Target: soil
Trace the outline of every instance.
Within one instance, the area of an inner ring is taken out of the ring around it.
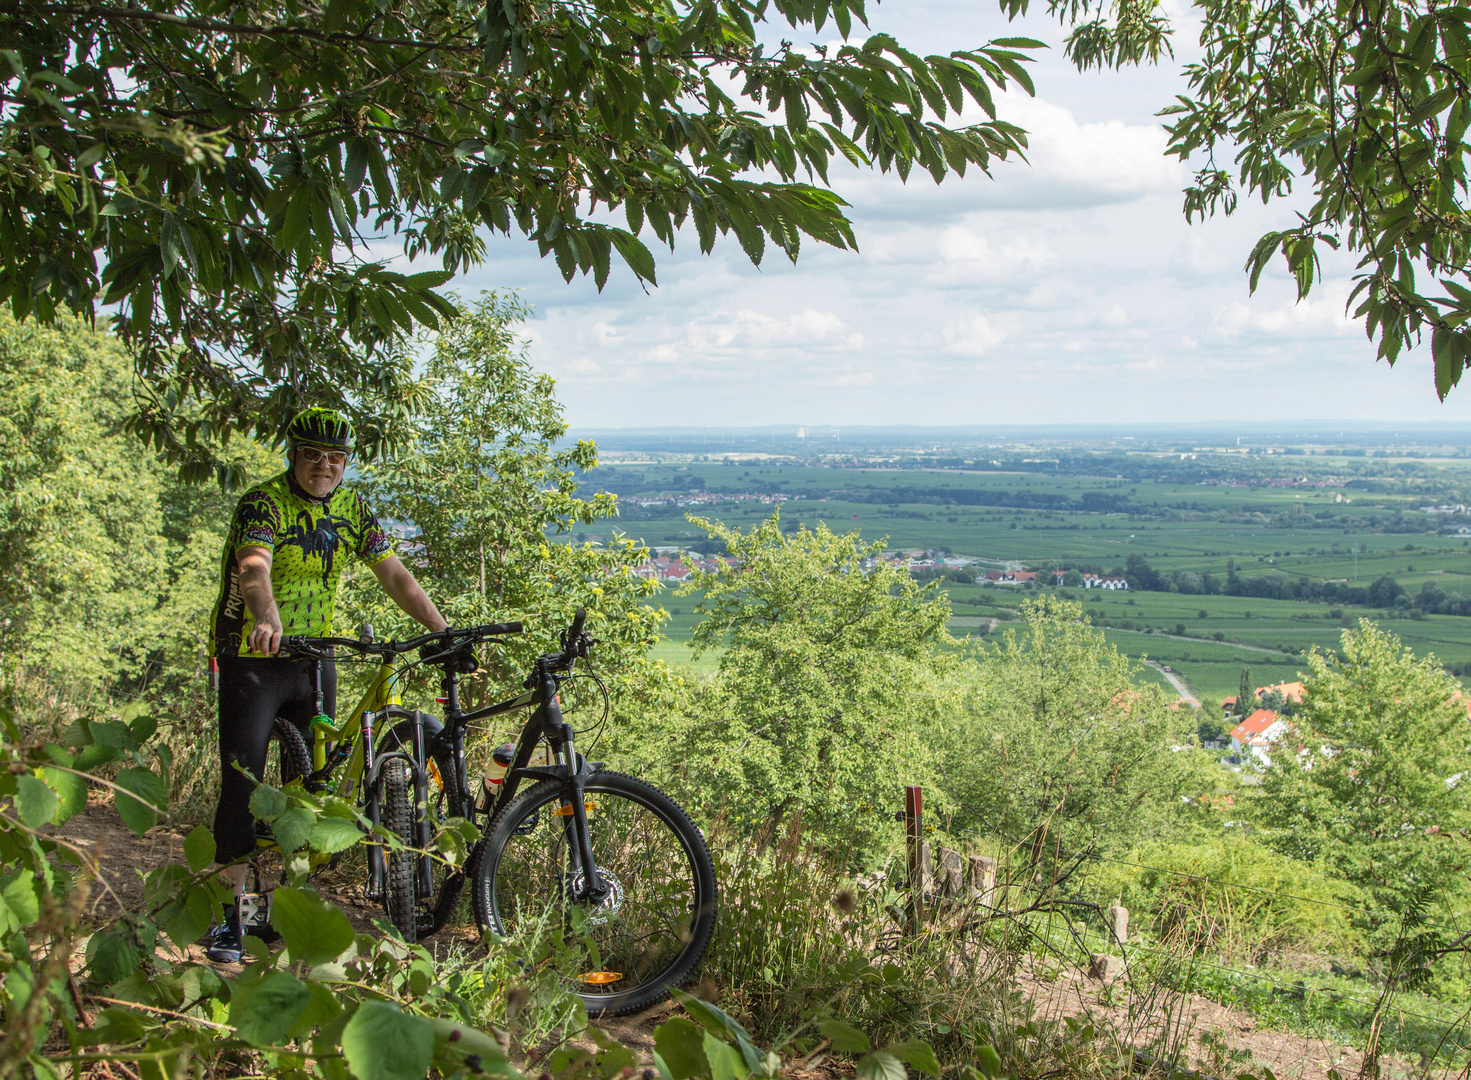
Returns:
[[[1124,972],[1110,985],[1081,972],[1023,973],[1018,973],[1023,992],[1033,1003],[1037,1019],[1079,1018],[1092,1023],[1099,1032],[1112,1032],[1122,1046],[1147,1047],[1168,1029],[1170,1045],[1190,1047],[1190,1066],[1208,1075],[1232,1076],[1268,1068],[1280,1080],[1329,1080],[1330,1069],[1348,1080],[1358,1075],[1363,1059],[1359,1049],[1306,1036],[1262,1027],[1251,1014],[1196,996],[1158,1000],[1144,989],[1134,993]],[[58,837],[98,858],[101,879],[90,900],[93,917],[106,918],[142,901],[142,874],[163,864],[183,861],[183,835],[166,826],[156,827],[140,838],[123,825],[106,797],[94,792],[87,809],[56,831]],[[375,933],[382,909],[362,899],[358,874],[344,870],[322,874],[315,880],[320,891],[342,909],[358,932]],[[599,1026],[648,1061],[653,1053],[653,1030],[679,1009],[670,1001],[631,1017],[597,1022]],[[853,1074],[849,1063],[817,1056],[788,1070],[800,1080],[820,1080]],[[1384,1057],[1380,1064],[1384,1080],[1437,1077],[1453,1070],[1426,1070],[1406,1062]],[[208,964],[201,944],[189,947],[189,959]],[[218,965],[226,971],[240,970],[233,965]]]

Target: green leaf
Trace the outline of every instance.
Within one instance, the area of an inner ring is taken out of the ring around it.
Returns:
[[[368,141],[360,136],[355,136],[348,141],[344,177],[345,188],[349,194],[355,193],[361,186],[367,171],[369,156]]]
[[[434,1045],[434,1030],[428,1020],[402,1012],[396,1004],[377,1001],[364,1001],[344,1028],[342,1039],[343,1054],[357,1080],[422,1080],[431,1065]]]
[[[278,1045],[283,1042],[312,999],[312,990],[303,982],[285,971],[275,971],[249,991],[238,993],[232,998],[229,1017],[241,1039],[257,1047]]]
[[[866,1055],[859,1061],[856,1072],[857,1080],[908,1080],[904,1064],[892,1055],[883,1050]]]
[[[38,776],[26,774],[18,777],[15,798],[15,804],[21,823],[29,828],[35,829],[52,822],[61,807],[61,801],[55,791]]]
[[[918,1071],[938,1077],[941,1071],[939,1063],[932,1047],[926,1042],[919,1040],[908,1040],[889,1044],[883,1051],[907,1063]]]
[[[184,843],[184,852],[187,863],[193,872],[198,873],[214,861],[216,854],[216,843],[211,831],[203,825],[197,825],[186,837]]]
[[[871,1048],[871,1042],[864,1032],[843,1022],[834,1020],[819,1021],[817,1026],[821,1034],[831,1042],[833,1050],[843,1053],[867,1053]]]
[[[669,1072],[671,1080],[688,1080],[692,1077],[710,1078],[710,1068],[704,1053],[704,1030],[686,1017],[674,1017],[658,1027],[654,1033],[655,1050],[664,1062]]]
[[[7,933],[32,925],[39,917],[40,905],[34,873],[29,870],[22,870],[13,877],[0,892],[8,919],[0,919],[0,932]],[[11,925],[3,925],[8,921]]]
[[[290,252],[296,250],[309,231],[311,222],[312,191],[309,184],[300,183],[292,193],[277,238],[277,248],[283,252]]]
[[[88,725],[94,744],[126,751],[137,751],[138,744],[128,726],[118,721],[109,721],[105,722],[91,721]]]
[[[44,766],[36,770],[36,775],[45,781],[57,794],[60,800],[60,809],[54,821],[58,823],[64,822],[86,808],[88,790],[87,781],[75,772]]]
[[[989,1078],[999,1077],[1003,1072],[1002,1060],[992,1045],[980,1045],[976,1051],[977,1069],[985,1076]]]
[[[164,782],[151,770],[141,766],[124,770],[117,775],[115,782],[122,790],[116,793],[115,803],[118,814],[127,826],[141,837],[159,820],[156,811],[162,811],[167,801],[167,789]]]
[[[353,942],[353,931],[350,923],[341,911],[329,905],[316,895],[292,887],[280,887],[273,892],[270,922],[281,934],[293,959],[311,965],[327,962],[341,955]]]
[[[309,842],[312,849],[322,853],[333,854],[350,848],[365,835],[355,821],[334,817],[322,817],[317,820],[311,830]]]
[[[704,1035],[702,1048],[709,1066],[711,1080],[743,1080],[749,1074],[746,1064],[737,1050],[708,1031]]]
[[[142,1016],[137,1012],[123,1007],[113,1006],[105,1009],[95,1017],[93,1028],[89,1031],[81,1033],[83,1043],[95,1045],[124,1045],[140,1040],[145,1032]]]
[[[187,889],[158,912],[157,920],[171,939],[180,949],[184,949],[204,934],[212,921],[213,909],[208,889],[196,885]]]
[[[295,851],[305,844],[312,831],[317,819],[315,812],[308,807],[298,806],[290,809],[276,818],[272,824],[272,831],[278,846],[284,852],[289,853]]]
[[[250,801],[250,810],[255,817],[263,821],[272,822],[286,811],[290,804],[286,796],[277,789],[264,784],[258,784],[253,790]]]
[[[100,161],[107,150],[106,142],[97,142],[86,149],[76,158],[75,167],[77,171],[85,170]]]
[[[108,931],[94,936],[89,940],[86,952],[92,977],[104,985],[114,984],[129,976],[137,969],[140,957],[136,945],[123,939],[120,932]]]

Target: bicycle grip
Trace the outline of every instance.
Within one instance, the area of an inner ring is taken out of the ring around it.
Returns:
[[[483,632],[488,635],[519,634],[523,632],[523,623],[519,621],[511,621],[511,622],[488,624],[482,627]]]

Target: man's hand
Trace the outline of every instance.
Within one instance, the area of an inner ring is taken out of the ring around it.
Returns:
[[[283,630],[270,579],[272,560],[271,548],[255,545],[243,547],[238,554],[240,589],[254,623],[248,638],[248,645],[253,652],[268,656],[273,655],[278,651]]]
[[[278,651],[283,631],[274,606],[266,617],[255,622],[248,639],[251,650],[268,656],[273,655]]]

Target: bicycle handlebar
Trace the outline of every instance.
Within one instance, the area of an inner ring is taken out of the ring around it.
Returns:
[[[523,633],[523,625],[519,620],[502,623],[493,623],[429,633],[404,641],[376,641],[337,637],[286,636],[281,639],[280,648],[282,652],[325,648],[339,646],[349,648],[364,654],[375,654],[387,657],[400,655],[431,644],[442,644],[448,649],[474,640],[482,640],[490,637]]]

